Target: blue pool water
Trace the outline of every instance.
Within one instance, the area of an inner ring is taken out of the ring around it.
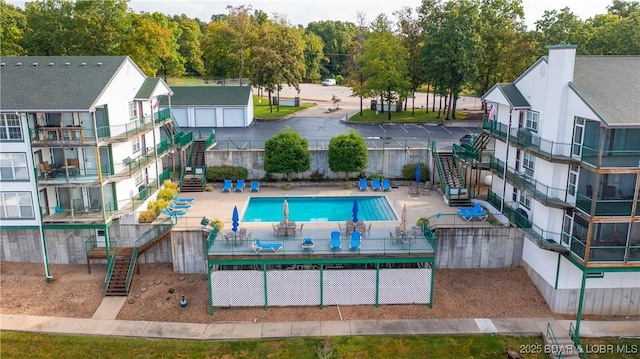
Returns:
[[[279,222],[283,217],[283,200],[287,200],[289,207],[289,220],[298,221],[344,221],[351,218],[354,199],[358,202],[358,219],[366,221],[387,221],[398,220],[385,196],[365,196],[355,197],[251,197],[243,217],[242,222]]]

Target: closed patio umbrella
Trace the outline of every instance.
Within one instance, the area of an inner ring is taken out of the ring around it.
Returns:
[[[284,221],[288,222],[289,212],[289,208],[288,201],[285,199],[283,202],[283,211]]]
[[[233,232],[237,232],[238,231],[239,221],[239,216],[237,206],[234,206],[234,208],[232,216],[232,230]]]
[[[416,182],[419,186],[419,184],[421,180],[421,167],[418,163],[415,169],[415,176]]]
[[[356,223],[358,222],[358,217],[357,219],[358,211],[358,207],[357,200],[354,200],[352,210],[353,218],[353,222]]]
[[[407,227],[407,210],[406,203],[403,207],[401,220],[400,229],[402,232],[406,231]]]

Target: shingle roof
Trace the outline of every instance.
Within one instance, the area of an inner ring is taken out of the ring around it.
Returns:
[[[172,87],[173,95],[171,98],[171,106],[177,106],[246,106],[249,101],[249,97],[251,93],[251,87],[247,86],[195,86],[191,87]],[[168,102],[167,97],[161,97],[161,105],[167,106]]]
[[[498,87],[507,99],[512,107],[515,109],[530,109],[531,107],[529,103],[518,89],[514,83],[500,83],[496,85],[499,86]]]
[[[161,80],[160,78],[154,77],[152,78],[146,78],[141,87],[137,93],[135,97],[135,99],[145,100],[146,99],[150,99],[154,90],[158,84]]]
[[[577,56],[575,61],[574,76],[571,86],[601,118],[606,123],[612,125],[640,125],[640,56]]]
[[[128,56],[46,56],[6,57],[2,56],[1,61],[4,65],[0,67],[0,105],[3,111],[46,110],[89,110],[100,94],[117,71],[126,60]]]

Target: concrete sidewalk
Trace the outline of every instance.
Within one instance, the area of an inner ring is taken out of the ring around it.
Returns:
[[[533,336],[540,336],[546,332],[547,323],[552,322],[554,326],[559,326],[568,332],[570,321],[557,321],[553,318],[443,319],[415,320],[387,320],[302,322],[226,323],[216,323],[206,324],[117,320],[34,316],[10,314],[0,314],[0,331],[11,331],[76,335],[90,335],[166,339],[211,340],[229,340],[275,338],[333,336],[390,335],[473,335],[489,334]],[[613,322],[595,321],[583,321],[581,325],[581,337],[640,337],[640,321],[617,321]]]

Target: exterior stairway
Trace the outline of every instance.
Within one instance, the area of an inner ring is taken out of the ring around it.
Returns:
[[[127,247],[123,248],[119,248],[112,274],[107,287],[105,295],[108,296],[128,296],[126,285],[127,275],[130,267],[135,264],[132,260],[132,256],[134,249],[133,247]]]
[[[445,195],[448,199],[450,206],[470,206],[468,190],[465,188],[464,181],[456,166],[456,160],[452,154],[438,154],[438,158],[440,162],[442,171],[440,179],[446,183],[450,193],[445,193]]]
[[[105,293],[106,296],[127,296],[129,290],[127,281],[129,273],[133,274],[133,271],[137,261],[138,256],[143,253],[152,248],[171,235],[171,224],[169,222],[156,225],[150,230],[146,232],[136,242],[137,247],[122,247],[118,249],[112,273],[108,279],[109,281]],[[138,245],[139,240],[143,244]]]
[[[191,152],[188,161],[187,160],[188,166],[185,170],[181,179],[180,192],[203,192],[205,183],[203,177],[206,173],[205,158],[205,141],[198,140],[193,142]]]

